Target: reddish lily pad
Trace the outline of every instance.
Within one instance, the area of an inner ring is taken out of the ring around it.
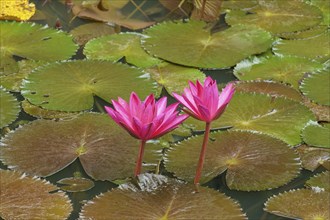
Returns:
[[[322,189],[327,192],[330,192],[330,173],[329,171],[325,171],[325,172],[318,174],[314,176],[307,181],[305,185],[311,188],[318,188],[322,190]]]
[[[72,177],[68,178],[64,178],[56,182],[59,184],[61,184],[64,186],[60,186],[61,189],[68,192],[79,192],[86,191],[94,187],[94,183],[92,180],[81,177]]]
[[[91,219],[117,219],[128,220],[133,218],[138,219],[216,219],[237,220],[246,219],[245,214],[243,214],[238,204],[227,196],[212,189],[201,187],[199,193],[193,193],[195,189],[193,185],[181,183],[177,181],[171,180],[161,176],[139,175],[139,188],[132,184],[125,184],[117,188],[98,196],[86,204],[82,209],[80,215],[80,219],[84,220]]]
[[[321,121],[330,122],[330,106],[327,106],[319,105],[311,101],[306,97],[304,97],[304,105],[305,105],[314,113],[317,118],[317,121]]]
[[[283,140],[291,145],[296,145],[302,142],[301,135],[301,130],[309,120],[315,120],[315,117],[309,109],[300,103],[295,101],[280,97],[273,97],[261,94],[236,93],[222,116],[218,119],[212,122],[211,127],[214,129],[224,127],[233,126],[233,129],[255,131],[271,135]],[[189,118],[183,123],[195,130],[203,130],[206,124],[193,118]]]
[[[293,219],[318,220],[324,220],[328,219],[330,215],[330,211],[329,207],[330,203],[330,197],[328,192],[319,192],[318,190],[302,189],[293,190],[271,197],[265,204],[265,211],[269,212],[276,215],[286,217]]]
[[[34,177],[29,177],[24,174],[7,170],[0,170],[0,195],[1,199],[0,212],[0,217],[4,219],[50,219],[63,220],[67,219],[72,211],[72,206],[67,196],[62,192],[53,192],[58,189],[57,187],[44,180],[38,179]]]
[[[38,176],[49,176],[61,170],[78,158],[87,174],[97,180],[108,180],[123,179],[132,175],[134,170],[136,157],[138,152],[139,141],[130,136],[126,131],[118,126],[110,117],[104,114],[87,113],[70,120],[53,121],[51,120],[37,120],[19,128],[5,136],[1,143],[0,154],[0,158],[4,164],[8,165],[12,169],[23,171]],[[153,160],[143,161],[147,163],[153,163],[161,158],[161,154],[159,150],[161,146],[155,145],[152,147],[146,146],[146,155],[151,154],[147,156]]]
[[[272,81],[239,81],[235,83],[235,88],[237,92],[254,93],[258,93],[271,95],[273,97],[284,97],[297,101],[302,101],[302,97],[300,93],[295,89],[292,87],[285,84],[279,83]]]
[[[208,145],[201,181],[203,184],[216,176],[226,171],[226,183],[230,189],[249,191],[264,190],[278,187],[285,184],[294,178],[299,175],[300,165],[299,158],[295,152],[285,143],[277,139],[267,135],[240,131],[232,131],[228,132],[211,133],[211,140]],[[198,159],[202,142],[203,136],[197,136],[181,142],[176,146],[173,146],[170,151],[165,154],[165,167],[179,177],[190,182],[194,177]]]
[[[302,167],[308,170],[313,171],[315,170],[321,165],[327,168],[327,164],[329,164],[330,160],[330,150],[328,149],[318,148],[312,147],[308,147],[304,145],[300,146],[299,145],[298,152],[299,153],[302,163]]]

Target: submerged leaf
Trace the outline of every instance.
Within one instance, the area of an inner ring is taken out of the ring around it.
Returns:
[[[2,88],[0,86],[0,128],[2,128],[6,126],[12,122],[16,119],[20,111],[20,107],[18,102],[14,96],[7,92]]]
[[[72,207],[68,198],[63,192],[53,192],[58,189],[58,188],[50,183],[40,179],[29,177],[24,174],[7,170],[0,170],[0,195],[1,199],[0,212],[0,217],[4,219],[50,219],[63,220],[67,219],[72,211]]]
[[[135,165],[135,161],[138,151],[139,141],[128,135],[126,131],[118,126],[110,117],[104,114],[87,113],[70,120],[62,120],[57,122],[52,120],[37,120],[19,128],[5,136],[1,143],[0,154],[1,161],[13,169],[22,171],[39,176],[49,176],[61,170],[78,158],[87,174],[97,180],[107,180],[122,179],[131,176]],[[147,147],[146,148],[146,154],[149,159],[146,163],[154,163],[154,161],[161,158],[161,146]]]
[[[212,189],[204,187],[200,187],[200,193],[194,193],[194,185],[181,183],[177,181],[170,180],[163,176],[151,175],[147,175],[139,176],[139,185],[141,189],[132,184],[126,184],[96,197],[84,206],[80,215],[80,219],[84,220],[91,219],[120,219],[124,220],[135,219],[217,219],[235,220],[246,219],[245,214],[243,214],[238,204],[227,196]]]
[[[326,123],[322,125],[324,126],[319,125],[317,122],[309,122],[306,126],[302,131],[302,137],[305,143],[311,146],[317,147],[328,148],[330,149],[330,140],[329,136],[330,132],[330,123]]]
[[[299,174],[300,165],[298,156],[287,144],[275,138],[266,135],[249,132],[232,131],[228,132],[211,133],[211,139],[208,144],[206,156],[202,173],[202,182],[205,183],[220,174],[226,171],[226,183],[230,189],[249,191],[264,190],[278,187],[285,184],[294,178]],[[170,171],[180,178],[190,181],[194,178],[198,159],[202,142],[203,136],[197,136],[184,141],[173,147],[166,153],[165,160],[165,167]]]
[[[211,35],[211,31],[205,28],[206,23],[199,21],[192,21],[182,22],[178,21],[172,22],[164,22],[147,29],[143,32],[147,36],[142,42],[145,49],[153,55],[169,61],[175,63],[183,65],[204,68],[227,68],[233,66],[241,60],[253,54],[261,53],[267,50],[270,46],[272,42],[270,34],[261,29],[248,26],[237,25]]]
[[[35,12],[36,11],[35,6],[33,3],[29,3],[29,0],[1,0],[0,3],[0,20],[10,20],[23,21],[27,20],[33,16]]]
[[[76,60],[76,61],[53,63],[38,69],[28,76],[22,87],[22,95],[26,98],[33,104],[50,110],[69,111],[78,111],[92,109],[94,101],[93,96],[96,95],[105,100],[115,99],[119,96],[127,100],[131,92],[134,91],[141,97],[145,97],[154,91],[154,86],[152,82],[141,70],[122,64],[103,61],[83,60]]]
[[[84,49],[84,53],[88,59],[97,59],[102,60],[117,61],[124,57],[125,57],[126,62],[134,65],[140,67],[149,67],[157,64],[161,62],[161,60],[151,56],[142,48],[140,43],[142,35],[132,32],[126,32],[128,33],[116,34],[102,37],[89,41],[86,45]]]
[[[330,214],[329,206],[330,204],[330,198],[328,192],[320,192],[315,190],[303,189],[296,190],[292,190],[272,197],[265,203],[265,211],[269,212],[276,215],[286,217],[293,219],[316,220],[325,220],[329,218]]]
[[[80,177],[72,177],[70,178],[64,178],[56,182],[58,184],[62,184],[65,186],[60,186],[61,189],[68,192],[79,192],[86,191],[94,187],[94,183],[92,180]]]

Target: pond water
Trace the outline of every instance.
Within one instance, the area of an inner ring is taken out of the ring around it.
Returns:
[[[263,211],[265,202],[272,196],[292,189],[303,188],[308,179],[318,173],[324,172],[326,168],[320,167],[313,172],[302,169],[299,176],[283,186],[270,190],[266,190],[254,192],[249,192],[233,190],[229,189],[226,183],[226,171],[204,185],[217,190],[238,201],[249,220],[284,220],[290,218],[280,217]],[[74,210],[68,220],[73,220],[78,218],[82,205],[87,201],[92,199],[96,196],[118,186],[110,181],[95,181],[85,172],[81,163],[78,159],[59,172],[44,178],[54,184],[58,181],[64,178],[71,177],[76,173],[84,177],[94,181],[95,186],[89,190],[84,192],[66,192],[72,202]],[[34,0],[34,2],[40,14],[34,18],[33,22],[54,27],[58,19],[63,31],[68,32],[81,25],[90,23],[95,21],[74,17],[70,10],[70,6],[66,6],[62,1],[50,0],[46,2]],[[170,11],[160,7],[156,7],[159,3],[155,0],[149,1],[136,0],[132,1],[128,1],[128,4],[122,8],[123,14],[129,14],[136,11],[131,18],[138,19],[144,19],[146,22],[146,13],[150,20],[161,22]],[[213,70],[209,68],[200,69],[205,75],[217,80],[218,84],[221,86],[231,81],[238,80],[234,73],[234,67],[222,69],[220,68]],[[95,101],[92,111],[98,112],[102,111],[103,106],[110,104],[98,97],[94,97]],[[219,21],[213,27],[214,30],[222,30],[229,27],[224,20],[225,15],[222,14]],[[33,121],[35,118],[21,111],[16,122],[23,121]],[[82,51],[83,45],[72,58],[82,60],[86,58]],[[176,101],[163,89],[161,93],[162,96],[168,96],[171,102]],[[160,167],[160,174],[169,174],[162,164]],[[13,93],[20,102],[25,98],[18,93]],[[131,32],[128,28],[122,27],[120,32]],[[9,168],[0,162],[0,168],[5,169]],[[58,50],[62,49],[59,43]],[[140,8],[135,6],[143,5]],[[76,3],[82,1],[72,1]],[[177,39],[173,37],[174,42]]]

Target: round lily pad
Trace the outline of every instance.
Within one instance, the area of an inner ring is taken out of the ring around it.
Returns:
[[[0,148],[0,160],[12,169],[23,171],[27,173],[39,176],[49,176],[61,170],[78,158],[87,174],[97,180],[108,180],[123,179],[127,177],[132,176],[134,172],[135,162],[138,152],[139,141],[131,136],[123,129],[116,124],[108,115],[92,113],[87,113],[70,120],[61,120],[57,122],[52,120],[36,120],[19,128],[5,136],[1,143],[3,147]],[[154,161],[161,158],[160,146],[153,146],[147,145],[145,154],[150,155],[143,159],[150,158],[146,163],[154,163]]]
[[[305,185],[313,189],[318,188],[322,190],[322,189],[327,192],[330,192],[330,173],[329,171],[325,171],[325,172],[318,174],[314,176],[307,181]]]
[[[94,183],[92,180],[81,177],[71,177],[69,178],[64,178],[56,182],[57,184],[61,184],[60,188],[65,191],[70,192],[79,192],[86,191],[94,187],[95,184]]]
[[[244,24],[251,24],[256,25],[275,34],[286,32],[292,32],[307,29],[311,27],[319,24],[322,20],[322,13],[317,7],[309,5],[303,2],[299,1],[286,1],[285,3],[281,0],[274,0],[272,1],[258,1],[258,6],[254,7],[246,12],[237,10],[233,10],[228,12],[226,16],[226,21],[229,25]]]
[[[8,125],[16,119],[20,111],[20,107],[18,102],[14,96],[7,92],[1,87],[0,88],[0,116],[1,114],[0,121],[0,128],[2,128]]]
[[[234,70],[234,74],[238,79],[243,80],[255,80],[259,79],[268,80],[272,80],[292,85],[294,88],[298,89],[299,85],[299,81],[303,78],[304,74],[308,72],[314,72],[323,69],[323,65],[321,63],[310,61],[308,59],[286,56],[282,57],[276,56],[272,56],[272,57],[260,59],[255,57],[255,58],[249,60],[245,60],[237,64]]]
[[[191,20],[187,22],[175,21],[177,22],[164,22],[147,29],[143,32],[147,37],[143,39],[142,43],[145,49],[151,54],[171,62],[183,65],[204,68],[227,68],[233,66],[238,62],[251,55],[261,53],[267,50],[270,46],[272,42],[271,35],[267,32],[261,29],[255,27],[238,25],[233,26],[223,31],[211,34],[210,30],[204,27],[207,25],[204,22]]]
[[[315,116],[313,114],[307,107],[300,103],[295,101],[280,97],[273,97],[261,94],[236,93],[222,116],[218,119],[212,122],[211,127],[214,129],[222,127],[233,126],[233,129],[255,131],[265,133],[281,139],[291,145],[296,145],[302,142],[300,134],[301,134],[301,130],[309,120],[315,120]],[[189,118],[183,123],[195,130],[203,130],[206,124],[193,118]]]
[[[330,24],[330,3],[329,1],[319,0],[310,0],[309,3],[317,7],[322,11],[323,19],[322,24],[325,26],[329,26]]]
[[[300,90],[304,93],[303,94],[312,100],[319,104],[324,105],[330,106],[330,96],[325,94],[330,94],[330,76],[329,69],[327,72],[326,70],[318,73],[311,74],[303,80],[303,81],[300,86]]]
[[[70,31],[70,34],[72,34],[74,41],[80,45],[84,45],[85,44],[90,40],[94,38],[103,36],[104,35],[108,35],[116,33],[114,28],[108,24],[100,22],[94,22],[92,23],[84,24],[77,27]]]
[[[145,71],[151,74],[151,78],[153,78],[157,83],[165,88],[170,95],[174,92],[178,93],[182,93],[187,86],[187,84],[189,80],[195,82],[198,80],[202,82],[205,78],[205,74],[199,70],[195,68],[190,68],[173,64],[166,62],[161,62],[163,63],[157,65],[153,67],[147,68]]]
[[[323,124],[323,126],[319,124],[316,122],[309,122],[306,126],[302,131],[302,137],[305,143],[311,146],[317,147],[328,148],[330,149],[330,141],[329,137],[330,131],[330,123],[327,123]]]
[[[176,181],[171,181],[164,177],[164,180],[159,180],[154,176],[144,175],[139,178],[146,180],[138,183],[140,187],[138,188],[132,184],[126,184],[96,197],[84,206],[80,214],[80,219],[124,219],[122,220],[136,219],[216,219],[237,220],[246,219],[245,215],[237,203],[228,197],[221,193],[212,189],[201,187],[199,193],[194,193],[195,189],[193,185],[181,183]]]
[[[327,61],[330,57],[329,49],[330,47],[329,34],[329,30],[325,33],[311,38],[304,39],[290,40],[278,40],[276,44],[273,47],[273,52],[276,54],[284,56],[286,55],[290,55],[307,58],[312,60],[316,60],[322,62],[323,62]],[[300,49],[303,48],[305,49]]]
[[[123,64],[104,61],[80,60],[67,62],[55,63],[39,68],[28,76],[22,87],[22,95],[26,98],[33,104],[50,110],[69,111],[78,111],[92,109],[94,101],[93,95],[96,95],[107,101],[121,97],[127,100],[131,92],[134,91],[141,97],[145,97],[154,91],[154,86],[152,81],[140,70]]]
[[[18,172],[0,169],[0,194],[1,200],[0,213],[0,217],[4,219],[50,219],[63,220],[67,219],[72,211],[72,206],[67,196],[63,192],[59,192],[57,187],[44,180],[38,179],[34,177],[30,177]]]
[[[151,56],[141,47],[141,39],[142,35],[132,32],[131,33],[127,32],[127,33],[116,34],[105,36],[91,40],[86,44],[84,49],[84,53],[88,59],[97,59],[102,60],[117,61],[124,57],[127,62],[136,66],[141,67],[149,67],[157,64],[161,62],[161,60]]]
[[[326,168],[328,163],[329,165],[330,159],[330,149],[321,148],[309,147],[302,145],[303,146],[299,146],[297,150],[300,156],[302,163],[302,167],[308,170],[313,171],[315,170],[321,165]]]
[[[211,133],[211,139],[208,144],[202,175],[202,182],[204,183],[218,175],[226,171],[226,183],[230,189],[249,191],[264,190],[278,187],[287,183],[294,178],[298,176],[300,168],[299,156],[285,143],[280,140],[267,135],[249,132],[235,131],[225,132]],[[165,155],[165,168],[184,180],[190,181],[194,179],[197,164],[203,139],[203,135],[180,142],[178,145],[172,147]]]
[[[305,97],[304,98],[304,104],[316,115],[317,119],[317,121],[321,121],[330,122],[330,106],[319,105],[314,102],[313,102],[309,99]]]
[[[284,97],[297,101],[302,101],[302,97],[300,93],[295,89],[292,87],[285,84],[279,83],[272,81],[240,81],[236,82],[235,87],[236,92],[255,93],[267,94],[272,96],[275,97]]]
[[[77,45],[75,45],[71,37],[66,33],[37,24],[33,23],[4,22],[0,22],[1,56],[0,74],[8,74],[17,72],[18,68],[17,64],[14,59],[13,55],[28,59],[48,61],[64,60],[70,58],[77,51]]]
[[[329,218],[330,214],[329,206],[330,200],[329,193],[325,192],[321,192],[307,189],[299,189],[297,190],[293,190],[271,197],[265,204],[265,211],[269,212],[276,215],[286,217],[293,219],[319,220],[324,220]]]

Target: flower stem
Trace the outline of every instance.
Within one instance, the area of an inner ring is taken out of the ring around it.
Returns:
[[[203,143],[200,154],[198,165],[196,171],[195,180],[194,178],[194,183],[196,186],[198,192],[198,187],[201,176],[202,171],[205,158],[206,149],[208,142],[209,138],[210,128],[211,123],[210,122],[206,122],[206,124],[204,136]]]
[[[135,169],[134,177],[137,177],[141,172],[142,165],[142,161],[143,157],[145,144],[146,142],[145,140],[141,140],[141,143],[140,144],[138,156]]]

